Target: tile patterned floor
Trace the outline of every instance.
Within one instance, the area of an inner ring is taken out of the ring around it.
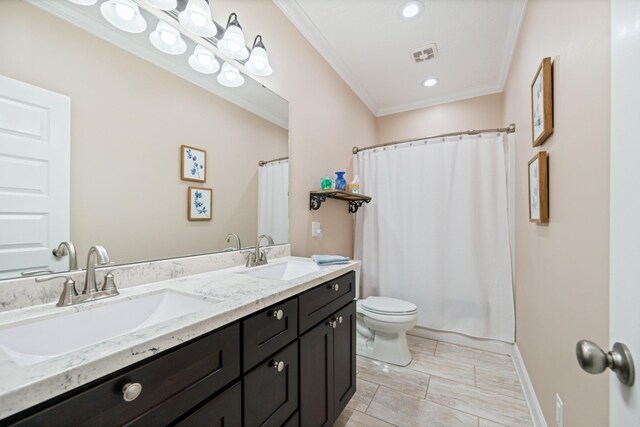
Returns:
[[[512,360],[509,356],[412,336],[407,336],[413,360],[408,367],[398,367],[358,356],[357,392],[336,422],[334,427],[492,427],[509,427],[532,426],[530,415]]]

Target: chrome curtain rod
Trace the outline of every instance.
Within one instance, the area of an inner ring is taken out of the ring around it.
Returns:
[[[508,126],[509,127],[486,129],[474,130],[461,131],[417,138],[413,138],[380,144],[361,148],[355,147],[352,150],[353,154],[357,154],[358,152],[377,148],[412,142],[446,137],[466,135],[477,135],[483,133],[502,132],[511,133],[515,133],[515,124],[513,123]]]
[[[270,163],[286,160],[290,159],[287,157],[282,157],[275,159],[266,161],[260,160],[258,163],[259,166],[264,166]]]

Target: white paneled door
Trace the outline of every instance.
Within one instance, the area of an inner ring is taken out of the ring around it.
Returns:
[[[626,344],[635,360],[636,370],[640,368],[640,162],[640,0],[613,0],[611,17],[612,57],[611,79],[612,83],[611,104],[611,202],[610,302],[610,345],[619,342]],[[615,427],[640,426],[640,381],[637,370],[635,384],[631,387],[621,384],[614,375],[610,375],[610,426]]]
[[[70,101],[68,97],[0,75],[0,278],[19,276],[20,272],[39,269],[66,270],[66,258],[59,260],[54,257],[51,251],[61,241],[70,240]]]

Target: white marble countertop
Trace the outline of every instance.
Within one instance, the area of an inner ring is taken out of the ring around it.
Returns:
[[[53,304],[46,304],[0,313],[0,328],[37,317],[68,311],[84,310],[119,299],[130,299],[148,293],[167,289],[195,295],[207,300],[221,300],[218,303],[199,311],[130,333],[106,340],[95,345],[87,347],[28,366],[18,366],[10,356],[0,348],[0,415],[1,419],[68,391],[232,322],[352,270],[358,270],[359,262],[353,261],[348,264],[318,267],[318,271],[288,281],[257,278],[240,273],[246,267],[235,267],[121,289],[120,296],[63,308],[57,307]],[[312,262],[309,258],[284,257],[271,260],[270,264],[292,261]]]

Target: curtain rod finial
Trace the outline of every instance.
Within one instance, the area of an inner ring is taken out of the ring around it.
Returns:
[[[359,148],[357,147],[353,147],[352,152],[354,155],[358,153],[359,152]]]

